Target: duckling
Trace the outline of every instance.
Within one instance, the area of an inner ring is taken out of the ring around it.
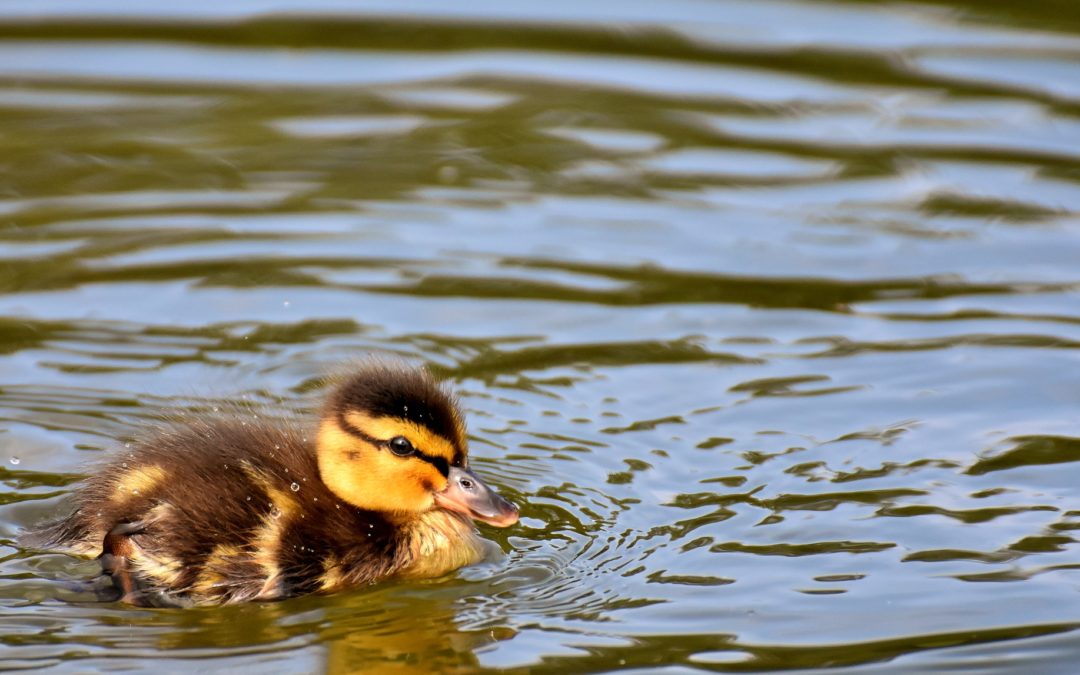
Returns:
[[[314,434],[290,422],[210,417],[174,423],[144,436],[107,461],[75,490],[73,512],[28,534],[27,544],[97,557],[121,601],[142,606],[226,604],[331,592],[392,578],[431,578],[481,560],[493,544],[478,537],[473,520],[504,528],[518,521],[518,510],[470,471],[464,420],[454,397],[425,371],[397,364],[368,362],[340,381],[326,400]]]

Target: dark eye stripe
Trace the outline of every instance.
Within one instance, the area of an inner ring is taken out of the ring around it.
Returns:
[[[418,450],[417,450],[413,456],[430,464],[436,468],[444,477],[448,477],[449,471],[449,463],[445,458],[437,456],[428,455]]]
[[[388,449],[390,441],[375,438],[353,425],[346,419],[344,414],[338,414],[338,421],[341,428],[351,435],[355,436],[377,447]],[[429,455],[419,449],[414,447],[414,452],[411,456],[431,464],[437,470],[446,478],[449,473],[449,463],[445,458],[437,456]]]

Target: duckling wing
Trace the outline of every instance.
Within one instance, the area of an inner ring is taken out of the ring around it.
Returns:
[[[28,537],[35,545],[58,547],[83,555],[112,554],[105,546],[106,537],[122,524],[139,526],[123,528],[123,539],[112,543],[121,549],[142,591],[190,597],[198,602],[229,602],[280,597],[284,592],[279,561],[288,524],[300,509],[290,485],[319,485],[314,455],[301,432],[288,427],[232,421],[201,421],[170,427],[143,438],[108,460],[74,492],[74,509],[68,517],[39,529]]]

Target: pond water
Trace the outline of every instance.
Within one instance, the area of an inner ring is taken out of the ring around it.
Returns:
[[[0,6],[0,669],[309,672],[686,672],[796,669],[871,672],[1074,672],[1080,648],[1080,3],[1068,2],[589,2],[501,3],[274,1],[150,3],[127,0],[39,0]],[[148,610],[92,601],[63,584],[93,574],[96,563],[16,546],[16,532],[58,511],[81,470],[149,419],[241,400],[270,415],[303,415],[318,402],[323,374],[365,353],[394,354],[429,365],[461,391],[476,469],[523,508],[519,526],[485,532],[507,555],[433,582],[388,584],[325,597],[212,609]]]

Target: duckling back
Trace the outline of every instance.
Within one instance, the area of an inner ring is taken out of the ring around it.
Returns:
[[[105,543],[111,532],[121,532],[130,548],[124,551],[138,596],[127,600],[140,604],[201,604],[275,599],[375,581],[409,565],[401,551],[398,529],[379,513],[362,511],[339,500],[319,479],[314,450],[302,431],[290,426],[231,420],[200,421],[171,427],[135,442],[100,467],[75,493],[72,514],[31,534],[27,540],[37,546],[64,548],[74,553],[101,557],[110,554]]]

